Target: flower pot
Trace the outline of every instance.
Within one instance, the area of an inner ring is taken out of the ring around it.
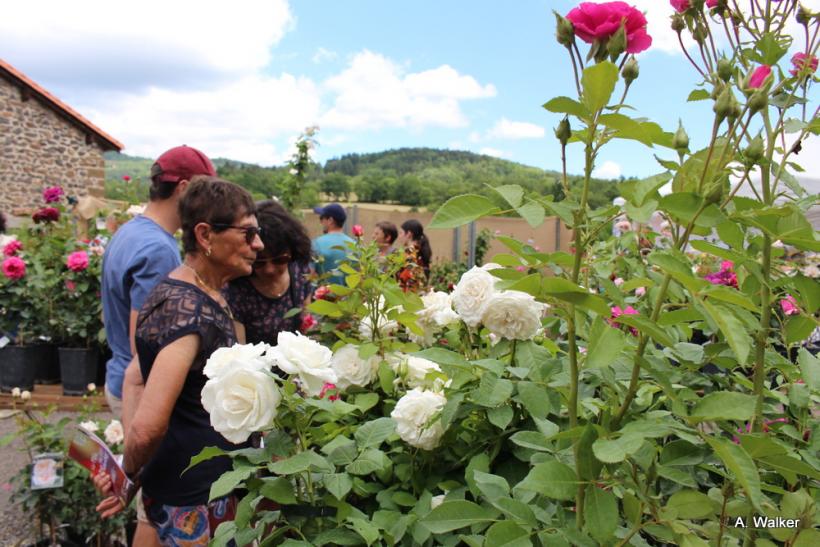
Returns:
[[[34,385],[35,369],[32,363],[32,354],[36,354],[38,350],[38,346],[6,346],[0,349],[0,391],[5,392],[10,392],[13,388],[17,387],[23,390],[32,390]]]
[[[98,349],[74,348],[62,348],[58,349],[60,369],[64,395],[83,395],[87,393],[87,385],[96,381],[98,365]]]
[[[60,370],[56,347],[51,344],[44,344],[31,347],[37,348],[37,352],[32,355],[35,372],[34,380],[35,384],[56,384],[60,382]]]

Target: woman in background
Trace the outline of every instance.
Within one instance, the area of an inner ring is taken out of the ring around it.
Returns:
[[[432,253],[431,247],[428,239],[424,232],[422,224],[417,219],[410,219],[401,224],[402,238],[405,248],[407,266],[399,274],[399,282],[404,290],[420,290],[426,287],[429,276]]]

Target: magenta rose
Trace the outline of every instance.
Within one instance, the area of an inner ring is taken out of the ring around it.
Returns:
[[[670,0],[672,7],[679,13],[686,11],[690,6],[689,0]]]
[[[3,247],[3,254],[8,257],[15,256],[18,251],[22,250],[23,247],[21,242],[17,240],[13,240]]]
[[[647,21],[642,12],[624,2],[615,1],[600,3],[582,2],[579,6],[571,10],[566,17],[573,25],[576,35],[588,43],[606,40],[618,31],[623,23],[625,27],[627,38],[626,52],[631,53],[638,53],[649,48],[653,39],[646,33]]]
[[[803,52],[798,52],[793,56],[791,60],[793,67],[790,71],[792,76],[796,76],[799,72],[807,67],[811,68],[809,73],[813,74],[818,68],[818,59],[814,56],[810,56]]]
[[[364,232],[364,230],[362,226],[358,224],[357,224],[352,227],[352,234],[356,237],[358,238],[363,236]]]
[[[622,325],[614,320],[623,315],[639,315],[639,312],[631,306],[628,306],[624,309],[620,308],[620,306],[615,306],[611,308],[611,316],[608,320],[609,324],[613,327],[618,328]],[[630,327],[630,331],[633,336],[638,336],[638,331],[634,327]]]
[[[752,74],[749,80],[748,87],[750,89],[756,89],[762,86],[765,81],[770,75],[772,71],[771,67],[767,65],[760,65]]]
[[[51,222],[55,222],[59,220],[60,214],[59,209],[52,207],[44,207],[33,214],[32,218],[35,223]]]
[[[706,0],[706,6],[709,8],[714,8],[718,6],[719,0]]]
[[[74,292],[76,289],[76,284],[74,281],[70,280],[65,280],[65,285],[66,289],[70,292]]]
[[[55,186],[46,188],[43,192],[43,198],[46,203],[50,203],[59,202],[63,196],[64,192],[62,188],[58,186]]]
[[[792,295],[787,295],[785,298],[780,300],[780,306],[784,314],[788,316],[793,315],[797,315],[800,313],[800,309],[795,299]]]
[[[3,274],[8,278],[14,280],[22,279],[26,273],[26,264],[21,258],[14,256],[5,259],[2,264]]]
[[[79,272],[84,270],[89,266],[89,261],[88,254],[84,251],[78,251],[70,254],[67,258],[66,264],[69,269],[75,272]]]

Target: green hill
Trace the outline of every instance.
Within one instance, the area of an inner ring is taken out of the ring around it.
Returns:
[[[324,165],[316,164],[309,174],[303,194],[305,205],[314,205],[320,200],[320,192],[331,199],[347,200],[353,194],[361,202],[389,203],[435,208],[451,197],[465,193],[478,193],[496,199],[497,195],[489,187],[518,183],[530,194],[554,196],[557,201],[564,198],[559,173],[471,152],[420,148],[403,148],[369,154],[348,154],[328,160]],[[244,186],[259,199],[280,194],[283,182],[290,176],[286,166],[269,168],[220,158],[214,160],[220,176]],[[127,175],[138,182],[140,193],[147,196],[147,177],[153,160],[114,153],[106,153],[106,189],[112,198],[122,197],[122,176]],[[592,183],[590,205],[596,207],[610,202],[618,194],[614,180],[596,180]],[[575,188],[580,177],[570,176],[571,188]]]

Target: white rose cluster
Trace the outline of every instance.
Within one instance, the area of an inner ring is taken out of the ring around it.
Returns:
[[[379,311],[376,317],[376,324],[374,329],[373,321],[370,316],[363,317],[359,325],[359,333],[362,339],[367,340],[372,340],[374,332],[378,332],[379,336],[383,337],[387,336],[398,329],[399,325],[397,321],[388,318],[387,312],[398,308],[392,308],[389,310],[385,310],[385,299],[381,295],[377,304]]]
[[[432,290],[420,297],[424,307],[420,310],[416,312],[417,318],[417,325],[423,330],[423,335],[419,335],[411,332],[409,336],[411,340],[424,346],[430,346],[435,342],[436,336],[443,328],[459,320],[459,315],[453,310],[451,295],[445,292]]]
[[[335,384],[337,388],[344,390],[352,386],[364,387],[369,385],[375,381],[378,373],[378,367],[381,360],[380,355],[374,355],[366,359],[362,359],[359,354],[359,346],[348,344],[335,352],[331,359],[331,365],[337,377]]]
[[[400,398],[391,414],[391,418],[396,422],[396,431],[402,440],[412,446],[426,450],[432,450],[437,446],[444,432],[443,426],[439,418],[431,422],[432,418],[443,409],[447,401],[444,395],[438,392],[415,388]]]
[[[481,267],[475,266],[463,274],[453,291],[451,296],[453,307],[461,319],[470,327],[476,327],[481,321],[481,317],[488,300],[495,292],[494,286],[497,279],[488,271],[500,266],[492,262]]]
[[[332,352],[327,348],[300,333],[280,332],[277,339],[277,345],[268,352],[274,364],[285,373],[292,374],[297,376],[305,393],[309,396],[318,396],[326,383],[337,383],[337,375],[332,365]]]
[[[230,442],[239,443],[246,441],[252,433],[268,427],[276,416],[281,398],[281,394],[274,378],[269,372],[272,365],[271,350],[267,344],[247,345],[237,344],[229,348],[221,348],[215,351],[207,361],[203,371],[208,378],[201,394],[201,400],[204,408],[209,413],[212,426]]]

